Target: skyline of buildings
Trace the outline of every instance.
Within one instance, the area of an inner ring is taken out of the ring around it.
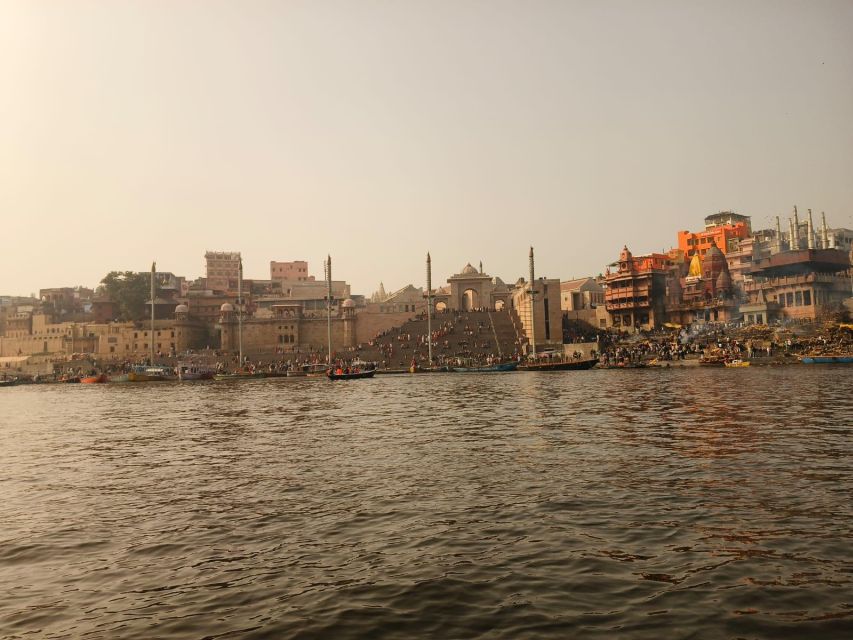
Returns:
[[[533,271],[533,249],[528,276],[506,281],[469,262],[432,290],[433,312],[460,311],[499,313],[504,339],[514,332],[517,349],[543,348],[559,350],[565,341],[566,321],[583,321],[596,330],[638,331],[667,327],[679,329],[695,323],[736,321],[748,324],[828,319],[853,310],[853,230],[828,227],[824,217],[817,229],[810,215],[801,222],[796,211],[785,226],[778,220],[773,229],[753,229],[750,217],[730,211],[707,215],[704,228],[696,232],[681,230],[675,233],[677,245],[667,252],[636,255],[625,244],[618,258],[601,275],[564,279],[534,275],[536,295],[531,299],[529,278]],[[173,356],[190,349],[235,350],[237,331],[241,324],[243,351],[268,358],[324,350],[330,323],[333,349],[356,349],[386,331],[422,317],[427,308],[425,287],[411,283],[387,293],[382,282],[372,294],[354,293],[346,280],[332,280],[332,300],[327,309],[327,283],[312,276],[308,260],[270,261],[268,279],[241,277],[242,254],[237,251],[206,251],[205,276],[191,279],[165,271],[136,272],[144,300],[137,300],[137,315],[129,320],[118,321],[127,305],[105,295],[105,290],[82,287],[41,288],[38,299],[0,296],[0,358],[5,366],[84,353],[103,359],[135,359],[147,356],[152,346],[160,356]],[[157,290],[152,302],[147,283],[153,272]],[[150,320],[150,304],[154,304],[154,327]]]
[[[676,249],[691,257],[696,251],[704,256],[712,240],[725,255],[735,250],[739,240],[746,240],[763,232],[766,237],[777,237],[773,229],[752,230],[751,216],[728,211],[722,211],[705,216],[705,228],[698,231],[680,230],[676,232],[676,243],[669,253]],[[842,227],[828,227],[825,213],[821,212],[821,227],[812,224],[812,209],[807,209],[809,218],[799,221],[798,208],[795,204],[790,221],[778,236],[784,246],[791,246],[788,239],[796,226],[799,242],[805,249],[808,244],[807,238],[812,238],[815,246],[827,245],[849,251],[853,250],[853,231]],[[208,287],[219,292],[236,288],[238,263],[242,255],[242,251],[205,250],[203,267],[199,270],[205,274],[194,278],[180,277],[184,282],[197,282],[206,277]],[[309,272],[309,261],[300,259],[288,261],[269,260],[269,277],[262,278],[243,273],[243,279],[257,282],[274,281],[295,283],[298,288],[300,282],[317,282],[317,276]],[[79,283],[49,287],[56,289],[91,289],[92,283],[83,284]],[[0,291],[0,297],[24,298],[28,296],[20,292]],[[586,274],[592,277],[601,276],[610,262],[602,261],[603,268],[596,274]],[[574,279],[587,276],[572,270],[566,279]],[[133,269],[115,269],[111,267],[108,271],[133,271]],[[631,245],[631,240],[625,240],[622,244]],[[93,285],[96,290],[100,285],[100,281]],[[651,255],[657,252],[652,251],[642,255]],[[382,276],[379,281],[383,283],[387,280]],[[780,216],[776,216],[778,230]],[[173,272],[162,272],[174,277]],[[162,257],[155,258],[163,264]],[[30,292],[30,297],[36,297],[34,292]]]

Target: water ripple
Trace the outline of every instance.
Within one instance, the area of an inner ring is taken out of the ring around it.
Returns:
[[[321,380],[279,379],[216,384],[17,387],[0,392],[0,593],[0,636],[11,638],[267,638],[271,637],[398,638],[597,638],[850,637],[853,633],[850,476],[853,379],[844,367],[737,370],[596,371],[562,374],[391,376],[340,386]]]

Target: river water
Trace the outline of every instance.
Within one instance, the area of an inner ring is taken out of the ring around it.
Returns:
[[[853,423],[853,369],[794,366],[782,368],[698,369],[394,376],[345,383],[301,379],[142,385],[47,385],[0,389],[0,637],[87,638],[611,638],[828,638],[853,636],[851,431]]]

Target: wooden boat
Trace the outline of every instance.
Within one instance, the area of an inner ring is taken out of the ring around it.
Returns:
[[[724,366],[728,368],[749,367],[751,362],[747,361],[744,361],[740,359],[733,359],[735,360],[725,361]]]
[[[108,382],[108,377],[104,374],[99,374],[97,375],[85,376],[80,379],[81,384],[100,384]]]
[[[325,373],[330,380],[350,380],[370,378],[374,377],[376,370],[374,369],[356,370],[347,372],[347,370],[342,370],[339,368],[334,370],[330,369]]]
[[[816,355],[805,355],[800,358],[800,362],[803,364],[853,364],[853,355],[845,354],[824,354]]]
[[[62,383],[80,383],[82,377],[74,375],[64,375],[57,380],[57,382]]]
[[[478,373],[501,372],[508,372],[515,371],[518,367],[520,363],[513,361],[507,362],[490,365],[466,367],[452,367],[452,372],[463,373]]]
[[[525,363],[518,366],[518,370],[529,371],[558,371],[581,370],[587,370],[595,367],[598,362],[597,359],[589,359],[585,360],[548,361],[544,360]]]
[[[155,382],[173,380],[177,379],[172,368],[160,366],[137,366],[127,373],[127,382]]]
[[[226,373],[214,374],[214,380],[235,380],[258,379],[266,378],[266,373],[262,372],[257,372],[239,371],[241,372]]]
[[[197,365],[178,363],[177,370],[178,379],[184,381],[207,380],[213,379],[215,372],[211,369],[207,367]]]
[[[287,371],[287,377],[324,377],[329,366],[325,364],[306,364],[299,367]]]

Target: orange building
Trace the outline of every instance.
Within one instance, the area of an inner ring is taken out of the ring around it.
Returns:
[[[725,255],[729,252],[737,249],[738,241],[749,238],[751,234],[750,217],[730,212],[723,212],[705,217],[705,230],[698,232],[678,231],[678,248],[689,258],[698,254],[702,259],[713,244]]]

